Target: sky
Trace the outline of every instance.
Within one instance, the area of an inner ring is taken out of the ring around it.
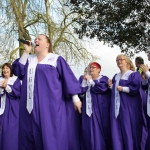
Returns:
[[[94,47],[89,49],[87,48],[91,53],[99,57],[98,61],[97,59],[96,61],[100,64],[102,68],[101,69],[101,73],[99,74],[104,75],[105,75],[109,77],[111,80],[115,74],[119,72],[119,70],[116,64],[116,59],[117,55],[121,54],[121,51],[119,47],[115,46],[113,48],[106,46],[108,45],[103,45],[103,43],[98,41],[97,41],[95,42],[94,43]],[[83,73],[85,67],[87,67],[83,65],[79,67],[71,67],[76,77],[79,78]],[[150,67],[150,61],[148,61],[147,54],[145,52],[141,52],[137,54],[136,53],[133,59],[132,60],[135,67],[135,57],[140,56],[144,59],[144,63],[149,65],[148,66]],[[92,43],[93,45],[93,42]]]

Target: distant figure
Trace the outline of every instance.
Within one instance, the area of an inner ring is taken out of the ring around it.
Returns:
[[[137,67],[136,71],[138,71],[141,75],[142,73],[142,68],[141,70],[140,66],[145,63],[144,62],[143,58],[139,56],[140,57],[136,57],[135,60],[135,66]]]

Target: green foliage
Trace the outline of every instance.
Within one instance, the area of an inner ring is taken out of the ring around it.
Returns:
[[[83,38],[83,36],[86,36],[92,38],[96,37],[99,41],[103,41],[111,46],[116,45],[117,45],[121,48],[121,52],[123,52],[131,56],[141,51],[146,51],[149,49],[150,45],[150,1],[146,0],[71,0],[69,6],[72,11],[82,15],[79,19],[75,19],[78,24],[78,25],[75,29],[74,27],[75,32],[79,35],[79,38]]]

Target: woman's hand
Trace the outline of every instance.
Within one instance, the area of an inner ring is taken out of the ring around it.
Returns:
[[[6,80],[2,81],[2,85],[1,86],[2,88],[6,88],[7,86],[8,79],[4,79]]]
[[[78,102],[74,102],[74,107],[76,111],[77,109],[79,113],[83,112],[81,110],[82,106],[82,102],[80,101],[76,101]]]
[[[87,74],[86,74],[85,76],[84,74],[84,79],[89,80],[93,78],[89,75]]]
[[[123,87],[121,86],[117,86],[117,90],[119,91],[123,91]]]
[[[29,41],[30,45],[24,44],[25,52],[25,53],[29,54],[31,51],[32,50],[31,41]],[[28,40],[27,39],[27,41],[28,41]]]
[[[143,72],[145,72],[149,71],[149,68],[147,64],[146,65],[142,64],[141,66],[140,64],[140,68],[141,68]]]

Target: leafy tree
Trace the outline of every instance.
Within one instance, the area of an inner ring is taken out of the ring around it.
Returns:
[[[131,56],[135,53],[139,53],[141,51],[147,51],[150,47],[150,1],[148,0],[71,0],[66,4],[69,4],[70,10],[77,13],[81,15],[80,19],[76,19],[77,24],[79,25],[75,28],[75,32],[79,35],[79,39],[85,36],[92,38],[96,37],[99,41],[103,41],[105,45],[105,43],[106,43],[111,46],[116,45],[120,47],[121,48],[121,52],[123,52]]]
[[[75,21],[72,19],[75,18],[75,19],[79,18],[79,14],[72,12],[65,6],[62,4],[66,3],[66,0],[10,0],[2,0],[0,4],[0,10],[1,14],[4,19],[0,23],[0,27],[3,41],[7,41],[10,39],[12,39],[13,46],[6,44],[3,48],[3,51],[6,51],[5,46],[9,48],[8,52],[6,56],[11,63],[17,56],[21,56],[24,50],[23,48],[23,44],[19,42],[19,47],[15,48],[18,42],[18,37],[29,40],[34,39],[37,34],[42,33],[46,34],[50,38],[52,42],[53,48],[54,53],[57,53],[63,56],[68,62],[71,65],[80,64],[82,59],[87,62],[91,61],[94,57],[89,53],[83,45],[78,39],[77,35],[74,34],[72,27]],[[20,53],[18,55],[18,49]],[[10,55],[10,58],[7,57]],[[0,43],[1,45],[1,40]]]

